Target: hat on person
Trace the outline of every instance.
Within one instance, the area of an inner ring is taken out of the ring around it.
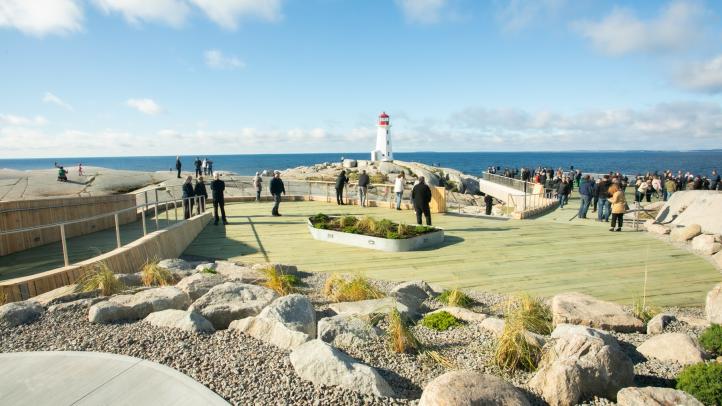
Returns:
[[[280,175],[282,173],[278,170],[274,170],[274,174],[276,174]]]

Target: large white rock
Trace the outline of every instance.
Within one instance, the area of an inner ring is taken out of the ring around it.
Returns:
[[[691,395],[683,391],[670,388],[652,387],[630,387],[620,390],[617,394],[617,406],[702,406],[704,405]]]
[[[667,333],[653,336],[636,348],[636,350],[647,358],[652,358],[664,361],[669,361],[676,362],[683,365],[691,365],[704,361],[704,354],[696,340],[684,333]]]
[[[315,310],[312,303],[306,296],[299,294],[291,294],[277,299],[268,306],[262,310],[258,317],[276,320],[292,330],[304,333],[312,338],[316,338],[316,317]]]
[[[655,223],[651,223],[653,224],[646,225],[646,230],[651,233],[662,235],[664,235],[669,234],[671,230],[667,227],[661,224]]]
[[[468,309],[460,307],[451,306],[447,306],[436,310],[427,314],[433,314],[441,312],[446,312],[450,314],[460,320],[471,323],[471,322],[478,323],[483,321],[489,317],[489,315],[482,313],[478,313]],[[502,325],[502,331],[503,329],[503,323]]]
[[[81,299],[93,298],[98,296],[98,291],[82,292],[78,292],[76,283],[69,285],[63,286],[50,291],[33,297],[32,301],[39,303],[41,306],[46,307],[56,304],[75,301]]]
[[[591,337],[595,337],[603,340],[606,345],[615,346],[619,345],[615,337],[604,331],[580,325],[566,324],[558,324],[552,332],[551,335],[552,338],[560,338],[564,336],[577,334]]]
[[[716,285],[713,289],[709,291],[706,297],[705,311],[707,320],[711,323],[718,324],[722,324],[722,283]]]
[[[142,276],[141,271],[136,273],[122,274],[115,274],[116,279],[124,285],[128,287],[140,286],[143,285]]]
[[[418,281],[414,281],[404,282],[397,285],[390,291],[391,295],[396,297],[405,296],[416,299],[421,302],[431,297],[435,296],[435,291],[425,282],[420,280]]]
[[[236,330],[262,341],[270,344],[285,350],[292,350],[311,339],[307,334],[289,328],[281,322],[275,319],[267,318],[257,316],[232,321],[227,329],[232,330]]]
[[[329,305],[329,308],[339,315],[346,315],[367,316],[372,314],[387,313],[394,308],[395,308],[403,315],[409,316],[411,312],[407,306],[399,302],[394,297],[387,297],[379,299],[374,299],[352,302],[343,302],[333,303]]]
[[[147,289],[135,294],[113,296],[107,301],[97,303],[91,306],[89,310],[89,321],[96,323],[108,323],[120,320],[132,320],[143,319],[150,313],[168,309],[185,310],[190,303],[190,298],[186,293],[174,287],[159,287],[157,288]]]
[[[552,307],[553,321],[555,325],[564,323],[581,325],[620,332],[644,332],[644,322],[625,312],[622,306],[614,303],[600,300],[588,295],[574,292],[572,293],[565,293],[554,296],[552,300]]]
[[[439,376],[428,383],[424,389],[418,406],[464,406],[471,405],[526,406],[530,404],[521,391],[501,378],[495,376],[469,371],[452,371]]]
[[[651,320],[647,322],[647,334],[650,335],[656,334],[660,334],[664,332],[664,328],[675,319],[675,315],[665,313],[661,313],[654,316]]]
[[[358,392],[377,396],[394,397],[394,391],[375,369],[352,358],[339,350],[320,340],[316,339],[305,343],[293,350],[290,355],[291,363],[296,373],[303,379],[312,382],[317,385],[338,386]]]
[[[602,339],[579,334],[569,334],[561,337],[550,347],[545,349],[545,354],[536,373],[529,382],[529,386],[540,394],[551,406],[570,406],[578,404],[582,400],[596,396],[614,400],[617,392],[621,389],[632,385],[634,377],[634,368],[631,360],[621,350],[618,346],[606,345]]]
[[[670,234],[670,238],[674,241],[678,241],[682,242],[690,240],[702,233],[702,227],[698,224],[691,224],[686,226],[673,228]]]
[[[480,322],[480,327],[490,332],[497,337],[502,336],[505,326],[505,320],[495,317],[488,317]]]
[[[190,271],[196,268],[194,264],[184,260],[177,258],[172,258],[170,259],[165,259],[158,262],[158,266],[165,269],[172,271],[182,270],[183,271]]]
[[[189,310],[196,311],[210,321],[217,330],[226,329],[231,321],[258,315],[260,311],[279,296],[274,291],[265,287],[237,282],[226,282],[212,288],[192,304]]]
[[[162,311],[151,313],[142,321],[158,327],[164,327],[178,329],[185,331],[197,333],[210,333],[215,331],[211,323],[202,316],[195,312],[172,309],[168,309]]]
[[[374,327],[367,321],[352,315],[338,315],[330,317],[322,318],[318,323],[318,338],[326,342],[342,347],[353,346],[372,339],[377,338],[380,334],[379,330]]]
[[[219,274],[213,274],[200,272],[195,274],[185,277],[176,284],[175,287],[187,293],[192,301],[194,301],[208,292],[211,288],[224,282],[225,278]]]
[[[14,327],[30,323],[40,317],[43,313],[43,307],[38,303],[32,300],[25,300],[27,301],[13,302],[0,306],[0,326],[9,327]]]
[[[692,239],[692,249],[702,254],[707,255],[712,255],[722,250],[722,244],[716,241],[716,236],[709,234],[702,234]]]
[[[266,279],[265,275],[261,272],[250,267],[242,266],[229,261],[216,261],[215,265],[215,269],[218,274],[223,276],[226,280],[247,283],[254,283],[267,280]]]

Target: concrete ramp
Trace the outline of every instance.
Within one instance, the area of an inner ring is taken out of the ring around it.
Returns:
[[[702,228],[702,232],[710,234],[722,234],[722,192],[718,191],[695,190],[693,191],[681,191],[673,193],[671,198],[660,211],[656,219],[660,223],[667,224],[671,226],[684,226],[692,224],[699,224]]]

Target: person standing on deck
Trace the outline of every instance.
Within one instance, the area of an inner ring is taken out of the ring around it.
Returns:
[[[717,171],[718,170],[712,170],[711,176],[710,179],[710,190],[717,190],[722,187],[721,182],[721,178]]]
[[[336,180],[335,186],[337,203],[339,205],[344,205],[343,200],[343,192],[345,187],[349,180],[346,174],[345,170],[342,170],[338,176]]]
[[[610,211],[608,196],[608,190],[610,186],[608,175],[604,175],[598,185],[598,217],[597,221],[609,221]]]
[[[615,184],[613,184],[608,191],[611,196],[610,202],[612,215],[611,222],[611,227],[608,231],[621,231],[623,224],[623,217],[626,210],[626,200],[623,191]]]
[[[181,177],[181,172],[182,164],[179,156],[177,156],[176,161],[175,167],[177,171],[177,178],[180,179]]]
[[[582,179],[579,188],[579,192],[581,200],[578,216],[581,219],[586,219],[588,210],[590,205],[593,194],[593,184],[591,180],[589,175],[585,175]]]
[[[208,197],[206,186],[204,182],[204,178],[202,176],[198,178],[195,186],[194,191],[195,196],[201,196],[201,199],[199,201],[199,213],[205,212],[205,202]]]
[[[213,175],[213,161],[211,160],[207,160],[207,166],[208,176]]]
[[[493,203],[493,198],[490,194],[486,194],[484,197],[485,209],[485,214],[487,215],[491,215],[492,211]]]
[[[281,200],[281,194],[286,194],[285,187],[283,182],[280,177],[281,174],[280,171],[276,170],[273,178],[270,182],[270,192],[273,196],[274,201],[274,205],[272,211],[272,216],[282,216],[279,212],[279,208]]]
[[[202,173],[204,176],[207,175],[207,158],[204,158],[201,165]]]
[[[417,221],[417,224],[422,225],[422,213],[426,219],[426,224],[431,227],[431,216],[429,203],[430,203],[432,196],[431,189],[425,184],[425,179],[422,175],[418,180],[419,183],[412,189],[411,197],[414,203]]]
[[[564,206],[566,201],[565,197],[568,189],[567,179],[566,177],[562,179],[558,182],[557,189],[557,196],[559,203],[559,209],[563,209]]]
[[[185,182],[182,187],[182,192],[184,212],[184,219],[188,219],[192,216],[193,206],[193,199],[195,195],[194,189],[192,183],[192,176],[188,176]]]
[[[202,162],[198,156],[194,162],[195,170],[195,176],[198,177],[202,175],[202,169],[201,171],[202,163]]]
[[[261,194],[262,188],[262,177],[261,177],[259,172],[256,172],[253,181],[253,185],[255,189],[256,193],[256,201],[260,201]]]
[[[370,182],[370,178],[366,172],[366,170],[362,170],[358,180],[358,188],[359,202],[360,206],[365,207],[366,205],[366,198],[367,194],[368,186]]]
[[[394,191],[396,199],[396,209],[401,211],[401,204],[405,183],[405,172],[401,172],[395,179],[394,187]]]
[[[228,224],[226,217],[225,211],[224,198],[225,182],[220,179],[220,173],[214,173],[214,180],[210,184],[210,188],[212,193],[214,213],[214,225],[218,225],[219,218],[218,214],[218,210],[220,207],[221,214],[221,218],[224,225]]]

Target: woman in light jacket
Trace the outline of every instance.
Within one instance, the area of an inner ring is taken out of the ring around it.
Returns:
[[[394,187],[394,191],[396,198],[396,209],[401,211],[401,204],[405,183],[405,173],[401,172],[395,179]]]
[[[610,196],[611,210],[612,215],[611,222],[611,227],[608,231],[621,231],[623,224],[623,217],[626,210],[626,201],[624,193],[615,183],[610,187],[608,192]]]

